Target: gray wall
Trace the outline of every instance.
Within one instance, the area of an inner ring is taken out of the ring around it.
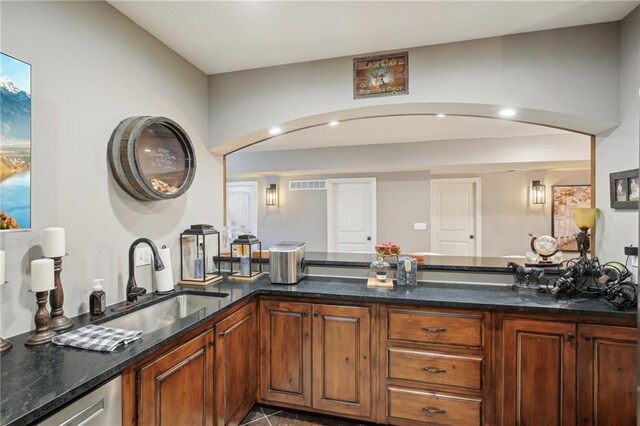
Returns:
[[[640,77],[640,6],[624,19],[621,28],[621,47],[620,126],[612,131],[598,135],[596,149],[596,188],[597,206],[602,210],[597,229],[597,241],[596,252],[603,261],[624,260],[624,246],[632,244],[638,246],[638,210],[614,210],[610,208],[609,181],[609,173],[638,168],[640,129],[640,103],[639,99]]]
[[[215,147],[253,132],[262,131],[253,139],[270,136],[264,129],[306,117],[328,113],[322,120],[342,119],[346,117],[341,111],[380,105],[434,103],[431,113],[463,111],[437,111],[449,104],[465,104],[467,109],[479,104],[504,105],[536,111],[523,111],[519,117],[525,121],[552,123],[566,113],[566,121],[556,123],[560,127],[571,128],[578,118],[610,123],[609,128],[619,121],[620,37],[618,22],[513,35],[409,49],[410,95],[357,100],[352,99],[352,57],[347,57],[214,75],[209,77],[210,123],[210,147]],[[488,112],[497,116],[497,107]],[[305,125],[323,121],[305,121]]]
[[[222,226],[222,163],[206,150],[208,123],[207,77],[168,48],[105,2],[11,2],[1,1],[1,51],[32,64],[32,140],[33,144],[32,179],[32,231],[0,235],[0,245],[7,255],[7,285],[0,287],[1,319],[0,335],[5,337],[32,329],[36,298],[28,291],[30,284],[30,261],[41,256],[42,232],[44,227],[61,226],[67,229],[67,250],[62,277],[65,289],[65,310],[71,317],[86,311],[92,278],[104,278],[108,304],[123,300],[127,273],[127,249],[135,237],[146,236],[173,249],[174,274],[179,271],[176,252],[179,232],[191,223],[209,223]],[[133,115],[164,115],[179,122],[191,137],[197,157],[198,169],[193,185],[187,195],[171,201],[141,203],[126,195],[111,178],[106,159],[107,142],[118,121]],[[148,267],[139,270],[138,278],[143,285],[149,285],[151,276]]]
[[[430,183],[435,178],[477,177],[481,178],[482,196],[482,256],[524,255],[529,249],[529,234],[551,235],[551,186],[556,185],[590,184],[590,170],[564,171],[537,170],[527,172],[432,175],[427,171],[368,174],[332,174],[296,177],[274,176],[255,179],[258,183],[258,235],[266,248],[282,240],[297,240],[306,241],[308,251],[327,251],[326,229],[327,221],[326,191],[288,191],[289,180],[349,177],[377,177],[378,218],[377,234],[379,242],[393,241],[402,246],[404,252],[430,251]],[[529,190],[532,180],[541,180],[547,187],[547,203],[543,205],[532,205],[529,198]],[[278,184],[280,198],[278,207],[266,207],[263,197],[269,183]],[[412,225],[417,222],[427,222],[427,231],[415,231]],[[243,179],[230,178],[230,181]]]
[[[429,243],[430,236],[427,231],[413,231],[413,222],[428,222],[430,205],[429,172],[395,172],[397,173],[347,174],[334,174],[318,176],[287,177],[273,176],[255,179],[258,183],[258,235],[265,248],[284,240],[296,240],[306,242],[308,251],[327,251],[327,206],[326,191],[289,191],[289,180],[320,179],[348,177],[376,177],[378,206],[377,217],[377,238],[379,242],[393,241],[401,244],[405,251],[424,251],[425,244]],[[279,205],[268,207],[264,200],[265,189],[271,183],[277,183],[279,190]],[[245,180],[233,178],[228,180]]]
[[[538,235],[551,235],[552,185],[577,185],[590,184],[590,170],[568,171],[558,171],[538,170],[525,172],[444,175],[432,176],[433,179],[445,177],[477,177],[481,178],[482,246],[482,256],[524,255],[529,249],[530,233]],[[532,205],[530,199],[530,188],[532,180],[540,180],[546,187],[546,205]],[[574,254],[567,254],[570,258]]]

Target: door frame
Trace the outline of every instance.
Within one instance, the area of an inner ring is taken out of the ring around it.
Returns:
[[[253,191],[255,192],[255,209],[251,214],[255,220],[255,230],[252,229],[251,231],[254,235],[258,234],[259,202],[258,185],[258,181],[226,181],[224,195],[224,207],[225,225],[227,225],[226,220],[228,219],[227,212],[227,201],[228,193],[227,188],[232,187],[249,186],[253,187]]]
[[[374,207],[370,209],[371,215],[371,235],[373,248],[377,242],[377,179],[374,177],[362,177],[358,178],[344,178],[326,179],[327,209],[327,252],[335,252],[335,240],[336,228],[335,213],[336,206],[333,201],[335,188],[335,184],[360,183],[368,183],[371,187],[371,206]]]
[[[430,181],[430,210],[431,232],[431,251],[435,251],[434,246],[435,246],[434,217],[434,186],[440,183],[473,183],[475,186],[475,223],[476,227],[475,234],[475,257],[479,257],[482,256],[482,243],[481,202],[481,177],[473,177],[471,178],[432,178]]]

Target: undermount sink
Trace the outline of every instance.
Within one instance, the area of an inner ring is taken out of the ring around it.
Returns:
[[[98,325],[106,327],[119,328],[129,330],[141,331],[145,334],[161,329],[181,319],[205,309],[208,307],[212,307],[222,299],[229,297],[225,292],[208,295],[181,294],[164,301],[142,308],[136,311]]]

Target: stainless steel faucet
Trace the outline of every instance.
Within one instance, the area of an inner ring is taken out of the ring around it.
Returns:
[[[138,297],[146,294],[146,289],[137,286],[135,278],[135,269],[134,258],[135,248],[141,243],[146,243],[151,248],[153,255],[153,259],[154,269],[157,271],[163,270],[164,266],[156,246],[149,238],[137,238],[131,245],[129,249],[129,275],[127,285],[127,302],[132,303],[136,302]]]

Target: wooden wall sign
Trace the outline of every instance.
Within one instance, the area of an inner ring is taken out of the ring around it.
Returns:
[[[403,95],[408,94],[408,52],[400,52],[391,54],[354,58],[353,63],[354,95],[354,99],[386,96]]]
[[[112,134],[108,146],[108,160],[114,178],[125,191],[138,200],[147,201],[170,199],[179,197],[189,189],[195,175],[196,165],[194,149],[187,134],[176,122],[164,117],[137,116],[125,119],[116,128]]]

